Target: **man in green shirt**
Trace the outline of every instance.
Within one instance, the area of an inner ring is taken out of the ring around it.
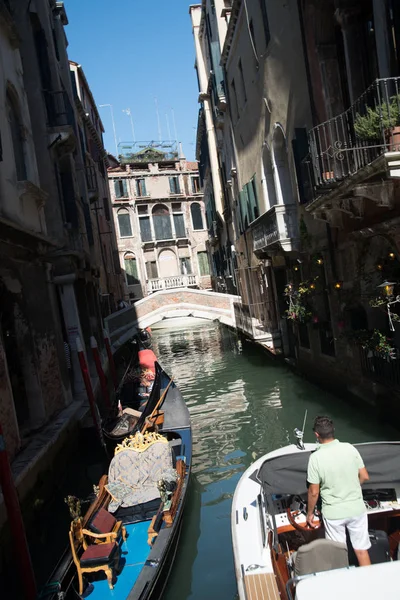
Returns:
[[[333,421],[327,417],[316,417],[313,430],[320,445],[316,451],[311,454],[308,465],[307,479],[309,483],[308,500],[307,523],[313,528],[314,510],[320,494],[322,501],[322,513],[325,529],[326,538],[346,544],[346,529],[348,530],[351,541],[360,566],[365,566],[371,564],[368,551],[371,545],[368,533],[368,519],[362,494],[361,485],[370,478],[360,454],[356,448],[348,443],[343,443],[334,438],[334,428]]]

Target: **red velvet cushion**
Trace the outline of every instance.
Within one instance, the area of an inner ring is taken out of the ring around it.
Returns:
[[[155,369],[155,363],[157,359],[157,358],[153,351],[149,349],[144,349],[146,350],[140,350],[138,353],[139,364],[141,368],[146,369],[151,369],[153,372]]]
[[[113,543],[99,544],[95,544],[91,545],[85,550],[80,559],[80,563],[82,567],[94,566],[109,562],[115,558],[115,553],[118,546],[114,541]]]
[[[116,521],[115,517],[106,510],[104,508],[100,508],[98,512],[95,514],[90,523],[90,529],[95,533],[109,533],[112,531]]]

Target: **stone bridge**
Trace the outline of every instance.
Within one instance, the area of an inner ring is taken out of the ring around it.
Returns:
[[[162,290],[154,293],[137,302],[132,306],[114,313],[105,319],[105,325],[110,337],[113,352],[141,329],[151,326],[165,319],[170,319],[176,317],[189,317],[202,318],[206,320],[218,321],[231,327],[235,327],[235,320],[234,303],[241,301],[239,296],[194,289],[184,289]]]

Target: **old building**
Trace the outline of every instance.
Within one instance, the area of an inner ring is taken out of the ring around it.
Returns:
[[[399,223],[397,212],[400,108],[398,38],[399,6],[390,0],[367,0],[362,3],[334,0],[321,3],[314,0],[275,2],[213,2],[205,1],[191,8],[198,64],[199,53],[217,59],[206,66],[206,84],[200,80],[201,99],[211,102],[218,149],[218,159],[212,158],[200,119],[198,152],[213,160],[232,210],[237,284],[243,301],[237,308],[237,327],[323,382],[371,400],[399,384],[398,358],[397,305]],[[215,77],[222,95],[212,94]],[[215,49],[218,36],[220,57]]]
[[[119,162],[114,159],[108,172],[121,267],[125,278],[125,300],[132,302],[157,290],[184,287],[195,287],[206,289],[210,288],[210,275],[206,244],[207,237],[206,218],[197,164],[186,160],[178,151],[176,143],[165,142],[161,143],[145,142],[122,145]]]
[[[8,454],[12,461],[21,502],[35,483],[41,482],[40,473],[52,467],[55,455],[66,445],[73,443],[78,430],[78,419],[84,415],[86,398],[76,351],[76,339],[79,335],[83,341],[95,387],[96,377],[90,349],[90,336],[95,336],[102,350],[103,344],[103,316],[113,310],[113,302],[107,299],[121,294],[111,252],[116,249],[105,168],[105,155],[101,138],[101,123],[91,126],[98,116],[84,76],[78,72],[75,78],[87,95],[89,104],[82,103],[79,92],[72,84],[64,26],[68,23],[63,3],[51,0],[0,2],[0,196],[0,417]],[[0,530],[7,516],[2,496],[0,502]],[[93,111],[89,123],[81,107]]]
[[[81,65],[70,61],[72,83],[77,111],[77,123],[86,179],[89,202],[89,212],[84,215],[88,219],[90,214],[91,228],[89,239],[92,264],[96,265],[99,269],[99,291],[101,302],[102,317],[105,317],[115,310],[117,301],[121,298],[122,291],[121,286],[122,282],[116,237],[112,215],[110,195],[107,176],[107,154],[104,148],[102,136],[104,129],[97,108],[96,104]]]
[[[236,170],[233,152],[223,153],[224,127],[224,119],[227,102],[223,72],[220,62],[222,49],[227,29],[227,21],[229,13],[228,3],[221,0],[189,6],[196,53],[196,67],[199,89],[198,100],[200,104],[197,133],[196,157],[199,165],[199,172],[204,194],[208,234],[207,246],[211,265],[213,289],[217,291],[227,291],[236,294],[235,259],[232,249],[234,237],[234,226],[232,220],[232,188]]]

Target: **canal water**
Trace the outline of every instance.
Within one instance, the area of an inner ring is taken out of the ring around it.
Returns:
[[[312,420],[317,414],[327,414],[335,420],[337,438],[355,443],[371,440],[396,439],[399,435],[362,410],[353,409],[346,402],[299,377],[284,365],[271,359],[261,348],[245,342],[242,347],[236,335],[226,328],[212,324],[185,330],[158,330],[153,332],[153,347],[163,366],[174,378],[185,398],[191,414],[194,442],[192,483],[185,512],[182,534],[177,556],[165,594],[164,600],[231,600],[237,598],[230,533],[230,510],[235,487],[242,473],[256,458],[269,451],[293,441],[293,428],[302,426],[306,408],[308,412],[305,441],[313,441]]]

